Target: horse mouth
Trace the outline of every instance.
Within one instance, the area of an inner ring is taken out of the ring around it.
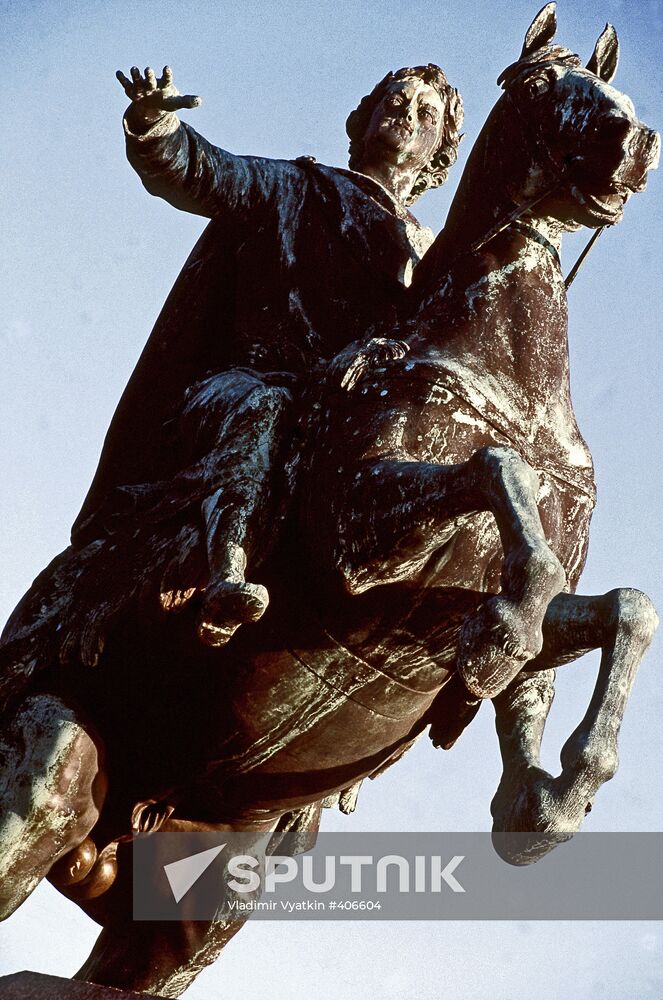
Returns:
[[[587,192],[574,187],[572,193],[593,222],[601,225],[618,223],[622,218],[625,204],[630,194],[627,189],[614,187],[612,191],[601,191]]]

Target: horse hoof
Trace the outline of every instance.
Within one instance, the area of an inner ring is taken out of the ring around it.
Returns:
[[[468,690],[479,699],[492,699],[502,692],[521,670],[530,657],[518,658],[505,655],[500,648],[494,645],[488,644],[470,660],[458,662],[458,670]]]
[[[199,637],[207,646],[218,647],[225,645],[241,625],[256,622],[264,614],[269,602],[269,594],[263,585],[244,582],[237,583],[224,580],[207,589],[197,628]]]
[[[495,698],[516,677],[526,663],[538,654],[542,642],[527,641],[521,633],[519,617],[509,602],[502,598],[496,597],[488,601],[464,622],[460,632],[456,666],[465,685],[474,696],[483,699]],[[535,649],[528,649],[526,645],[539,646]]]

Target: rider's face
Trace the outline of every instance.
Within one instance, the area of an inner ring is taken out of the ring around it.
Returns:
[[[373,111],[364,139],[364,156],[373,159],[377,158],[419,169],[426,166],[439,144],[443,128],[444,108],[441,98],[435,89],[418,78],[414,77],[392,82]]]

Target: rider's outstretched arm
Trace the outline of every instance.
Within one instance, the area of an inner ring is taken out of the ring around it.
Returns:
[[[132,67],[130,80],[119,70],[117,76],[131,102],[123,118],[128,159],[149,192],[166,200],[178,209],[211,218],[229,212],[244,213],[267,201],[275,192],[276,186],[297,168],[288,162],[255,157],[236,156],[210,143],[187,124],[180,121],[176,111],[198,107],[202,99],[191,95],[181,95],[172,82],[172,71],[166,66],[159,79],[149,66],[142,75],[138,67]]]

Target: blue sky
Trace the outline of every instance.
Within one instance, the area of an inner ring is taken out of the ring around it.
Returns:
[[[0,615],[4,620],[38,571],[67,543],[68,529],[90,481],[111,414],[161,305],[203,223],[148,196],[124,159],[121,118],[127,100],[113,76],[118,67],[172,64],[179,89],[204,96],[204,105],[186,117],[203,135],[234,152],[289,157],[311,153],[330,165],[346,163],[345,116],[388,68],[430,61],[441,64],[465,99],[466,119],[462,159],[444,190],[427,194],[415,209],[420,219],[439,230],[464,160],[497,92],[495,77],[518,53],[538,1],[426,0],[366,2],[249,2],[89,0],[85,3],[1,0],[4,140],[2,308],[0,315],[0,447],[4,462],[0,486]],[[249,925],[186,995],[201,1000],[240,988],[245,996],[284,998],[314,989],[320,1000],[359,993],[398,1000],[413,987],[423,1000],[440,996],[513,1000],[561,997],[614,999],[663,996],[661,925],[559,924],[402,925],[262,924]],[[638,586],[663,609],[660,440],[661,318],[663,204],[661,175],[653,175],[647,192],[629,202],[623,224],[602,237],[570,292],[572,383],[578,422],[595,456],[599,493],[582,593],[600,593],[620,585]],[[449,756],[422,743],[403,762],[365,790],[354,818],[327,815],[326,829],[489,829],[489,803],[500,773],[491,712],[487,705]],[[661,639],[646,658],[624,723],[619,774],[601,793],[586,826],[596,830],[662,829],[663,817],[658,770],[663,763]],[[662,76],[663,2],[562,2],[558,6],[559,40],[588,57],[606,20],[616,24],[623,47],[616,85],[630,95],[642,120],[663,128]],[[43,886],[0,932],[0,974],[27,967],[69,976],[82,963],[97,928],[48,886]],[[592,657],[560,672],[546,747],[547,765],[555,770],[558,749],[586,708],[597,662]],[[566,243],[563,258],[567,270],[584,241],[575,236]]]

